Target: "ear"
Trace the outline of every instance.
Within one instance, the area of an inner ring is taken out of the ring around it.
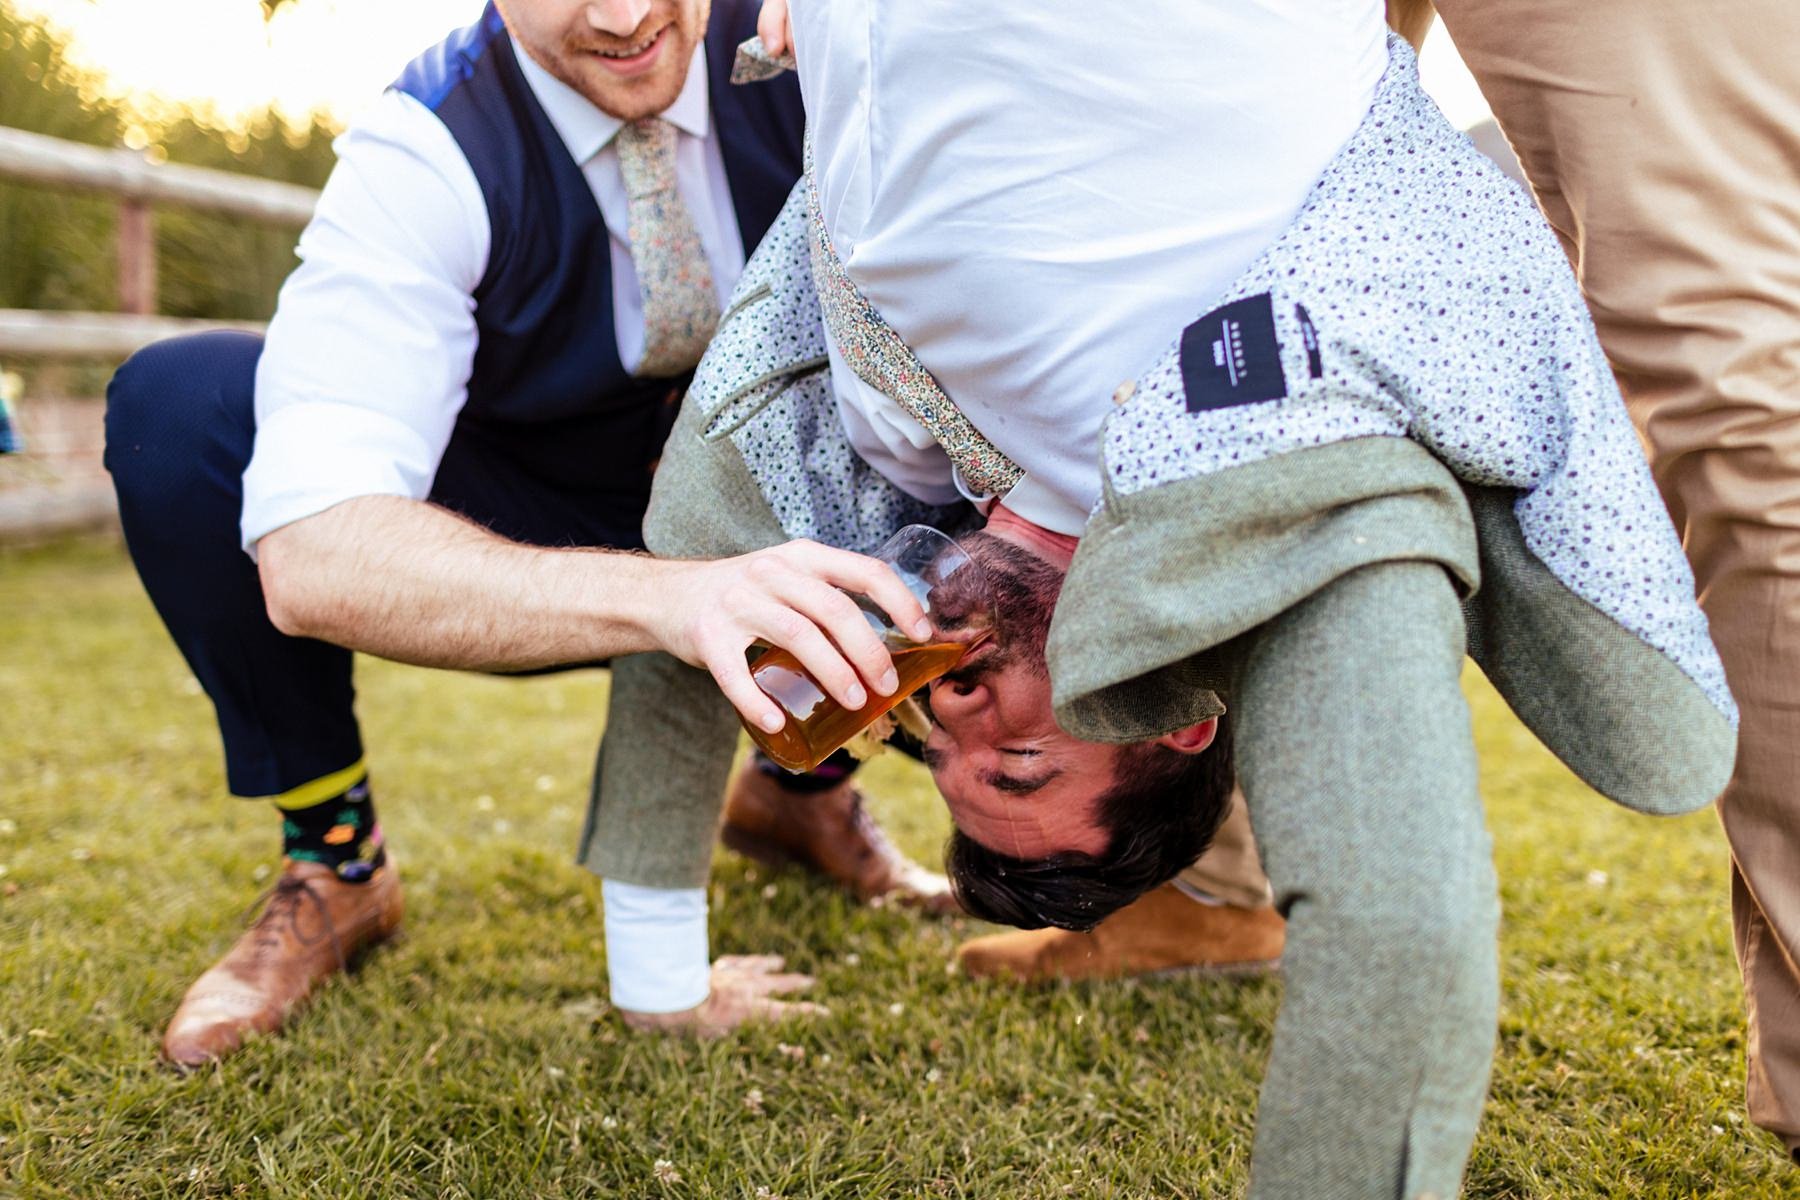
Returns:
[[[1213,742],[1217,732],[1218,718],[1214,717],[1167,734],[1158,739],[1156,743],[1182,754],[1197,754],[1207,749]]]

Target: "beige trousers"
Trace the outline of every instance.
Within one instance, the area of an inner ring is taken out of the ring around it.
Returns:
[[[1731,849],[1734,927],[1748,1010],[1748,1108],[1753,1120],[1800,1148],[1800,134],[1800,0],[1437,0],[1440,14],[1517,154],[1545,212],[1570,254],[1691,561],[1743,717],[1736,773],[1718,806]]]
[[[1265,907],[1272,903],[1271,887],[1262,866],[1242,792],[1240,788],[1233,791],[1228,812],[1213,840],[1200,858],[1178,876],[1178,883],[1188,890],[1196,890],[1230,905],[1247,908]]]

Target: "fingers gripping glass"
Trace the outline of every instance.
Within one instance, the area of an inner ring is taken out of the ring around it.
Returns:
[[[851,597],[886,643],[900,683],[891,696],[874,695],[861,709],[848,709],[832,698],[787,650],[776,648],[765,649],[751,664],[752,679],[785,712],[786,722],[774,734],[745,722],[750,737],[771,760],[794,772],[810,771],[912,693],[955,667],[973,648],[991,636],[995,624],[992,592],[981,568],[956,541],[930,526],[910,525],[897,532],[871,556],[888,564],[923,606],[932,633],[919,643],[897,630],[872,601],[860,596]]]

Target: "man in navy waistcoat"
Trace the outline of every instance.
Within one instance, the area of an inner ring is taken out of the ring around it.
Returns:
[[[747,0],[504,0],[418,58],[348,133],[266,337],[218,332],[162,342],[128,360],[109,388],[106,452],[129,548],[149,594],[218,712],[232,793],[273,800],[283,821],[284,867],[252,930],[190,988],[163,1040],[168,1059],[188,1066],[232,1053],[249,1033],[273,1031],[318,983],[399,925],[399,882],[375,816],[353,703],[352,649],[421,665],[506,672],[546,670],[659,647],[713,671],[750,720],[774,711],[749,682],[742,651],[757,637],[800,652],[842,701],[860,706],[864,685],[887,691],[888,658],[838,587],[869,592],[899,616],[919,617],[896,580],[866,560],[802,543],[722,563],[665,563],[596,549],[638,550],[652,475],[685,388],[744,264],[801,173],[803,111],[792,79],[729,86],[733,47],[754,33],[756,5]],[[753,764],[735,783],[727,831],[741,843],[812,863],[864,897],[891,892],[942,909],[944,881],[902,858],[869,822],[843,768],[789,781]],[[760,961],[694,980],[647,980],[657,993],[779,1016],[775,993],[798,982]],[[607,913],[633,911],[633,888],[606,883]],[[637,980],[615,980],[615,1002],[630,1009]],[[654,936],[658,918],[639,915],[637,936]]]

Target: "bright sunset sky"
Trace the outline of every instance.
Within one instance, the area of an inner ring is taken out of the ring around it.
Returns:
[[[100,71],[121,92],[149,101],[211,105],[228,120],[273,102],[290,114],[301,115],[319,106],[346,120],[374,97],[416,53],[479,14],[484,0],[292,0],[265,26],[257,0],[13,0],[25,15],[46,17],[73,35],[72,54],[78,65]],[[1486,116],[1486,107],[1439,28],[1434,29],[1423,60],[1426,84],[1456,124],[1466,126]]]
[[[273,102],[296,116],[321,106],[346,119],[378,94],[411,58],[453,28],[471,22],[482,10],[483,0],[299,0],[283,5],[266,25],[257,0],[14,0],[15,8],[27,15],[44,16],[73,35],[71,56],[79,66],[99,70],[118,91],[143,99],[212,105],[228,120]]]

